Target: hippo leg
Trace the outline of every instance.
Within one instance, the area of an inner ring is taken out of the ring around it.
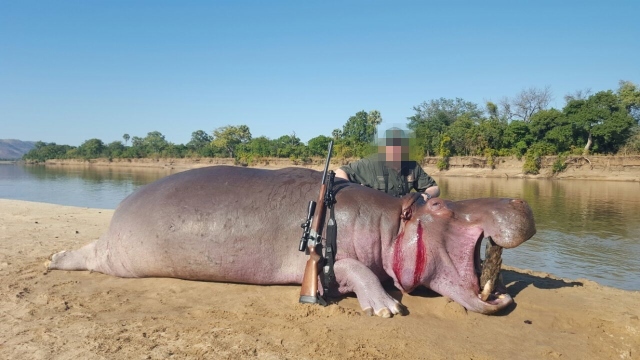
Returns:
[[[339,293],[345,293],[354,292],[364,312],[370,315],[377,314],[375,315],[387,318],[395,314],[404,314],[405,310],[403,305],[388,294],[382,286],[379,279],[367,266],[355,259],[347,258],[336,261],[334,269],[337,281],[339,285]]]
[[[77,250],[71,251],[62,251],[55,254],[51,257],[51,261],[45,264],[49,270],[68,270],[72,271],[77,270],[95,270],[95,253],[96,242],[93,242]]]

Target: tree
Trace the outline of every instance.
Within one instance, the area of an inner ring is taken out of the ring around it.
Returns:
[[[541,110],[532,116],[529,125],[530,132],[534,139],[534,142],[540,142],[544,141],[550,144],[555,148],[554,152],[561,152],[569,150],[570,146],[572,145],[573,139],[572,127],[567,118],[563,113],[555,109]]]
[[[309,139],[308,144],[308,148],[311,156],[327,156],[328,145],[332,138],[322,135]]]
[[[483,111],[477,104],[465,101],[459,98],[453,99],[440,98],[426,102],[414,107],[415,114],[408,118],[409,122],[408,127],[413,130],[418,140],[416,145],[423,149],[423,154],[428,156],[437,153],[442,141],[442,136],[446,131],[455,121],[464,116],[465,121],[469,120],[473,123],[479,122],[483,115]]]
[[[61,159],[67,157],[67,153],[68,154],[77,148],[67,145],[58,145],[55,143],[47,143],[39,141],[34,144],[35,145],[34,149],[30,150],[27,154],[23,155],[23,159],[27,160],[31,160],[39,162],[43,162],[49,159]]]
[[[298,137],[293,132],[292,135],[284,135],[273,141],[276,151],[276,157],[292,157],[290,156],[298,157],[301,153],[301,149],[298,148],[303,145]]]
[[[478,144],[475,141],[473,132],[475,125],[472,120],[467,117],[461,117],[450,126],[449,126],[445,133],[450,137],[450,145],[452,155],[469,155],[474,150]]]
[[[495,118],[495,119],[499,118],[499,112],[498,105],[490,101],[488,101],[486,102],[486,106],[487,114],[488,112],[490,118]]]
[[[106,151],[108,157],[113,158],[118,158],[122,157],[126,149],[124,145],[123,145],[121,141],[114,141],[110,143],[106,146],[105,153]]]
[[[373,142],[376,131],[376,127],[382,120],[378,111],[374,110],[369,113],[363,110],[362,110],[349,118],[343,127],[342,134],[342,138],[350,141],[355,146],[365,145]]]
[[[377,126],[381,124],[383,120],[379,111],[377,110],[373,110],[368,113],[367,118],[367,127],[369,132],[368,136],[372,138],[374,138],[377,134],[377,130],[376,132]]]
[[[640,89],[633,83],[629,81],[625,81],[621,80],[619,83],[619,89],[616,91],[623,105],[626,109],[629,114],[635,119],[636,123],[640,122]]]
[[[532,115],[539,111],[547,108],[553,99],[552,93],[549,86],[547,86],[543,89],[531,88],[523,90],[512,99],[504,98],[501,102],[504,113],[510,121],[515,118],[523,120],[525,122],[529,122]]]
[[[148,133],[146,137],[143,140],[143,145],[148,154],[159,154],[169,146],[169,143],[165,139],[164,135],[157,131],[153,131]]]
[[[78,154],[86,159],[92,159],[100,157],[105,149],[105,146],[102,140],[95,138],[84,141],[78,148],[77,151]]]
[[[505,146],[504,141],[504,135],[506,131],[507,125],[506,121],[502,121],[496,117],[492,116],[488,119],[481,119],[479,124],[476,127],[475,136],[476,136],[475,140],[479,147],[480,153],[484,153],[484,150],[489,149],[497,150],[501,149]]]
[[[593,94],[590,88],[589,88],[582,90],[578,90],[572,93],[566,94],[564,97],[565,102],[567,103],[572,100],[586,100],[589,96]]]
[[[212,136],[208,135],[204,130],[198,130],[192,133],[190,142],[186,144],[188,148],[196,151],[201,149],[205,147],[211,143],[213,139]]]
[[[251,134],[248,126],[244,125],[235,126],[230,125],[218,128],[213,131],[213,139],[212,143],[216,146],[226,150],[231,158],[235,158],[235,150],[238,145],[248,143],[251,139]]]
[[[591,150],[592,144],[598,152],[614,152],[624,145],[624,144],[631,135],[631,129],[635,124],[634,119],[630,116],[620,98],[610,90],[596,93],[585,100],[573,100],[568,103],[563,110],[569,120],[577,131],[577,135],[586,139],[583,154],[588,154]]]
[[[528,124],[521,120],[514,120],[509,122],[505,130],[503,140],[505,148],[510,148],[519,157],[525,154],[528,148],[534,141],[534,139],[530,132]]]
[[[265,157],[276,156],[275,146],[274,142],[270,140],[264,136],[259,136],[261,137],[251,139],[245,147],[251,154],[256,155],[260,157]]]
[[[366,156],[372,152],[372,148],[377,132],[377,126],[383,121],[379,111],[373,110],[368,113],[362,110],[351,116],[343,126],[342,131],[335,129],[332,134],[336,140],[336,150],[337,154],[341,154],[345,157],[357,156],[362,157]]]
[[[123,136],[124,142],[125,140],[125,145],[126,145],[130,138],[130,135],[126,133]]]

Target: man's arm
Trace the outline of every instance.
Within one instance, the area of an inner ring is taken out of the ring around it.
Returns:
[[[339,168],[335,170],[335,175],[337,178],[341,178],[346,180],[349,181],[349,178],[346,172],[340,168]]]
[[[429,176],[422,168],[419,164],[416,163],[415,173],[418,180],[416,183],[416,190],[423,193],[423,198],[426,200],[433,197],[438,197],[440,194],[440,190],[437,184],[434,179]]]

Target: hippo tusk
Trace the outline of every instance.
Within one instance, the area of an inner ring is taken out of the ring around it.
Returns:
[[[485,259],[482,265],[482,270],[480,278],[480,285],[484,284],[481,294],[479,295],[482,301],[487,301],[489,297],[494,291],[499,279],[502,261],[501,255],[504,248],[494,243],[491,237],[487,237],[488,241],[485,255]]]
[[[493,280],[488,280],[485,284],[481,293],[479,296],[482,301],[486,301],[488,300],[490,295],[493,290]]]

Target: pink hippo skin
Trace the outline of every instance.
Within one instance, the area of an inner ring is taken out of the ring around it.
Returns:
[[[190,170],[172,175],[140,188],[121,202],[114,214],[107,232],[97,240],[75,251],[64,251],[54,254],[47,268],[66,270],[90,270],[121,277],[167,277],[193,280],[265,284],[301,284],[307,256],[297,250],[309,199],[317,199],[321,177],[321,172],[298,168],[271,170],[223,166]],[[422,285],[452,299],[472,311],[488,314],[501,310],[513,302],[508,293],[484,302],[478,298],[480,287],[475,268],[480,260],[480,241],[490,235],[495,243],[505,248],[517,246],[536,234],[532,210],[523,200],[487,198],[453,202],[434,197],[426,202],[414,194],[399,199],[361,185],[336,182],[337,259],[335,269],[337,283],[331,291],[342,294],[355,292],[364,312],[385,317],[404,312],[403,306],[383,290],[381,281],[391,279],[400,290],[407,293]]]

